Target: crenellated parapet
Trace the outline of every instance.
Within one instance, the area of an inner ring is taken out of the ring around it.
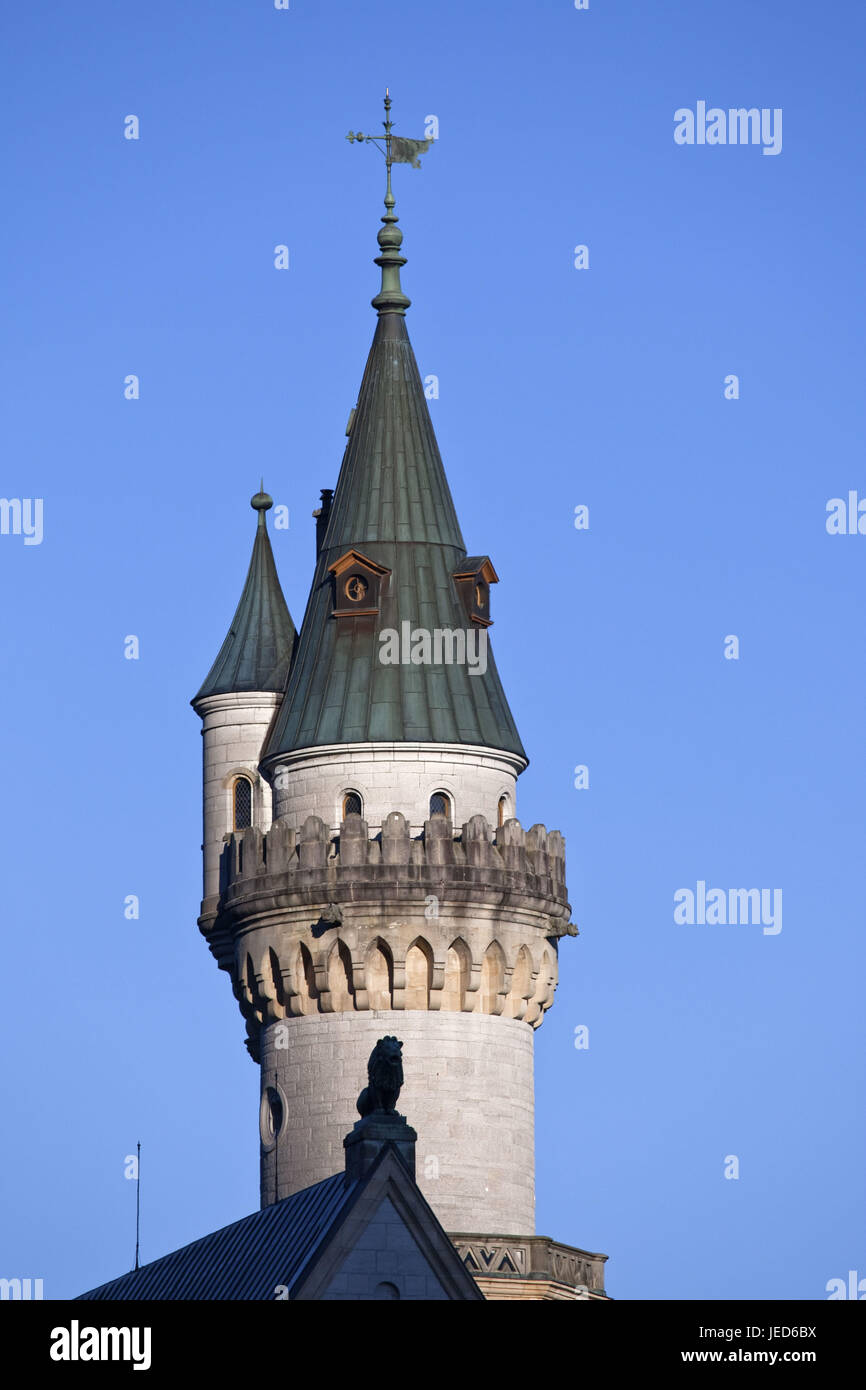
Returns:
[[[412,837],[405,816],[393,811],[373,837],[361,816],[349,815],[335,837],[320,818],[310,815],[298,831],[280,819],[265,833],[253,827],[232,835],[223,852],[220,899],[207,903],[199,925],[221,967],[229,972],[247,1026],[249,1050],[257,1060],[260,1028],[289,1017],[377,1009],[444,1011],[493,1014],[538,1026],[552,1001],[557,981],[558,938],[578,931],[571,922],[565,882],[564,837],[537,824],[527,831],[514,818],[493,830],[483,815],[472,816],[457,835],[444,816],[426,821],[422,837]]]

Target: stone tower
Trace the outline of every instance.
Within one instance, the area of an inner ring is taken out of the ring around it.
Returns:
[[[194,705],[205,722],[205,896],[199,926],[220,966],[227,971],[247,1027],[249,1053],[261,1065],[261,1201],[264,1206],[341,1170],[343,1136],[353,1121],[357,1084],[377,1038],[397,1033],[404,1044],[404,1106],[418,1132],[417,1176],[426,1197],[450,1233],[534,1234],[533,1038],[557,987],[558,942],[571,926],[562,835],[517,820],[516,782],[528,762],[495,666],[488,638],[496,571],[487,555],[467,555],[406,327],[401,242],[389,181],[378,244],[383,286],[373,301],[377,322],[335,491],[324,491],[316,529],[316,566],[298,638],[279,589],[264,525],[268,497],[254,497],[259,523],[250,573],[231,631]],[[243,777],[252,782],[252,810],[237,821],[237,787]]]

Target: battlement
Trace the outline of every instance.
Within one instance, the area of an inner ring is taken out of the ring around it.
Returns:
[[[241,1010],[247,1020],[250,1052],[257,1056],[260,1028],[285,1018],[307,1014],[395,1008],[492,1013],[523,1020],[537,1027],[552,1000],[557,978],[558,938],[578,933],[571,921],[565,881],[565,843],[561,834],[536,824],[527,831],[513,818],[494,830],[483,815],[472,816],[457,833],[443,816],[428,820],[422,836],[412,838],[406,817],[393,811],[375,836],[360,816],[348,815],[335,836],[318,816],[309,816],[298,831],[279,819],[266,834],[253,827],[231,835],[222,854],[220,899],[204,903],[200,927],[221,967],[230,973]]]
[[[259,881],[283,876],[286,887],[295,891],[369,883],[380,892],[383,884],[445,882],[450,887],[484,885],[551,901],[555,918],[563,920],[560,931],[568,931],[567,895],[565,885],[565,843],[562,835],[537,823],[526,832],[515,818],[493,830],[483,815],[472,816],[455,837],[450,821],[438,816],[425,823],[423,836],[412,838],[407,820],[399,811],[388,814],[380,833],[371,837],[363,817],[349,814],[336,837],[318,816],[309,816],[299,831],[278,820],[266,834],[253,827],[232,835],[222,858],[220,904],[227,909]]]

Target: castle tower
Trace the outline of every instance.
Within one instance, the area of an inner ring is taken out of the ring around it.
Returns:
[[[405,262],[389,181],[376,261],[383,271],[376,326],[333,499],[326,490],[317,524],[317,558],[309,597],[281,701],[275,679],[290,646],[286,611],[268,679],[258,658],[248,660],[258,683],[232,724],[216,724],[211,699],[240,698],[236,675],[208,679],[194,703],[206,721],[206,843],[213,854],[225,838],[220,877],[206,856],[206,887],[200,927],[221,968],[228,972],[246,1024],[250,1054],[261,1064],[261,1200],[264,1207],[341,1169],[343,1136],[354,1119],[356,1083],[378,1038],[397,1033],[405,1045],[404,1105],[418,1131],[417,1176],[422,1190],[448,1232],[534,1233],[533,1038],[556,988],[559,937],[577,932],[570,922],[562,836],[517,820],[516,782],[528,762],[498,675],[488,638],[497,573],[489,557],[466,553],[406,326],[400,271]],[[273,793],[273,824],[262,792],[262,817],[236,829],[227,815],[226,780],[256,763]],[[282,611],[275,578],[262,614]],[[244,638],[244,666],[257,641],[252,622]],[[210,740],[224,751],[208,763]],[[265,716],[279,705],[266,739]]]

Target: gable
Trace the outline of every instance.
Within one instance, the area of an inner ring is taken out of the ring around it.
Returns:
[[[401,1299],[445,1300],[449,1297],[429,1260],[424,1254],[389,1196],[384,1196],[363,1229],[357,1234],[319,1296],[323,1300],[364,1300]]]
[[[387,1144],[354,1191],[352,1200],[335,1219],[297,1275],[289,1296],[294,1300],[483,1300],[483,1293],[462,1264],[456,1250],[393,1144]]]

